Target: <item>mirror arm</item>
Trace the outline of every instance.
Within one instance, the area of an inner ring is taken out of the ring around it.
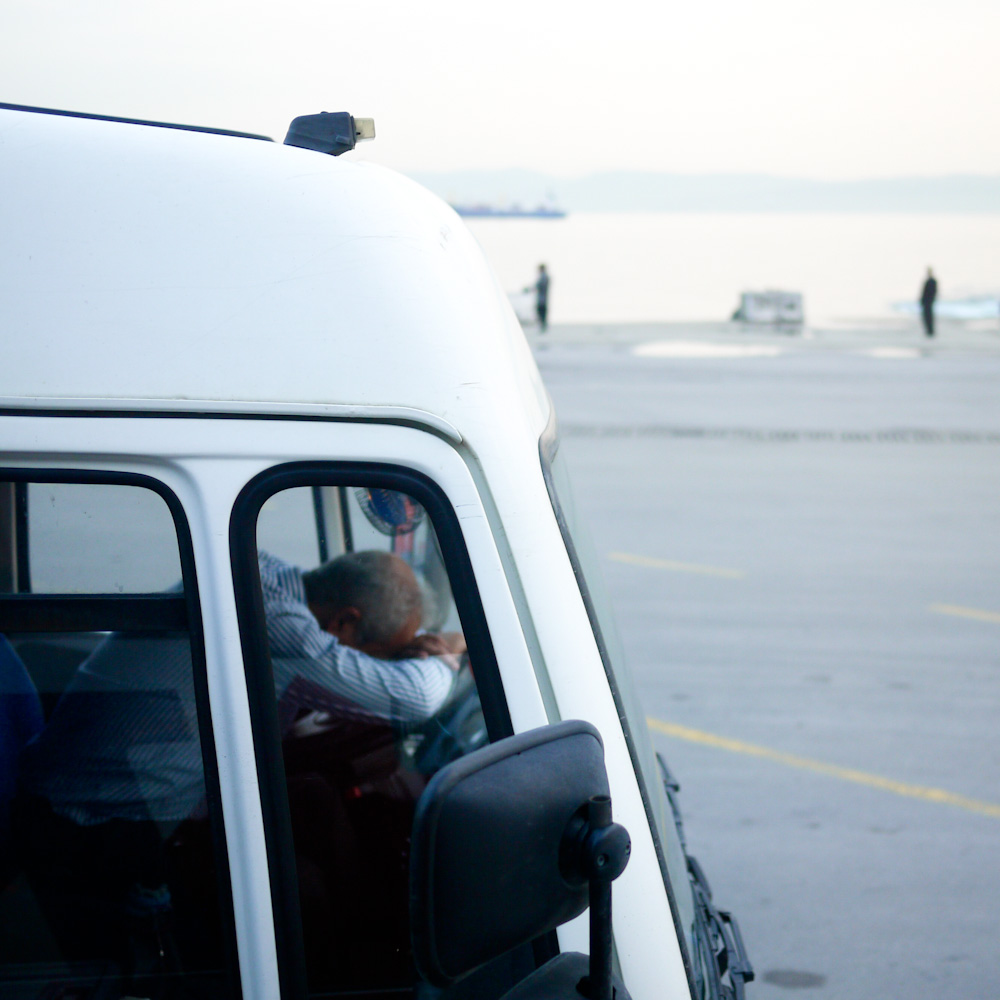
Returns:
[[[590,884],[589,895],[590,917],[590,966],[588,979],[581,983],[579,989],[589,1000],[613,1000],[612,977],[612,912],[611,883],[593,879]]]
[[[613,1000],[612,971],[612,900],[611,883],[622,873],[628,862],[631,847],[629,835],[624,827],[612,821],[611,800],[608,795],[590,797],[585,809],[570,821],[564,834],[561,855],[563,875],[571,882],[589,881],[590,937],[590,956],[589,975],[579,982],[578,991],[589,1000]]]

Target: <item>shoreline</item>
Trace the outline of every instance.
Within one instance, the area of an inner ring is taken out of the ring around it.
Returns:
[[[883,320],[847,320],[826,324],[805,324],[800,326],[757,325],[731,321],[683,321],[596,323],[551,323],[544,334],[535,324],[521,324],[531,348],[543,349],[547,346],[598,346],[643,348],[638,353],[651,357],[713,356],[711,347],[719,348],[715,356],[759,356],[818,351],[875,353],[889,359],[897,351],[901,357],[958,353],[1000,355],[1000,320],[938,320],[934,338],[926,337],[919,322],[908,318]],[[693,345],[700,345],[705,349],[700,355]],[[693,346],[685,356],[684,344]],[[660,344],[665,345],[659,353],[654,347]]]

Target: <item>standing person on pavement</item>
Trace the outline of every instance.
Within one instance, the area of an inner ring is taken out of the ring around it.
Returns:
[[[536,294],[536,313],[541,331],[545,332],[547,328],[548,296],[550,279],[546,269],[546,265],[543,263],[538,266],[538,277],[534,286]]]
[[[934,305],[937,295],[937,283],[932,270],[928,266],[927,276],[922,289],[920,300],[924,329],[927,337],[934,337]]]

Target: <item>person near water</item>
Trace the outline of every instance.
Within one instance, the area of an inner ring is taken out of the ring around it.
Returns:
[[[924,329],[927,337],[934,337],[934,305],[937,295],[937,283],[932,270],[929,266],[926,279],[923,285],[920,300]]]
[[[538,268],[538,276],[534,286],[536,297],[536,314],[541,331],[545,332],[547,328],[548,298],[550,279],[545,264],[541,263]]]

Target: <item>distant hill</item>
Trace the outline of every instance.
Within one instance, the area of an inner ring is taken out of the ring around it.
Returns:
[[[938,177],[907,177],[853,181],[822,181],[751,174],[715,175],[690,175],[627,171],[597,173],[573,179],[520,169],[443,172],[412,172],[411,177],[451,202],[533,206],[552,200],[567,211],[803,212],[1000,213],[1000,175],[954,175]]]

